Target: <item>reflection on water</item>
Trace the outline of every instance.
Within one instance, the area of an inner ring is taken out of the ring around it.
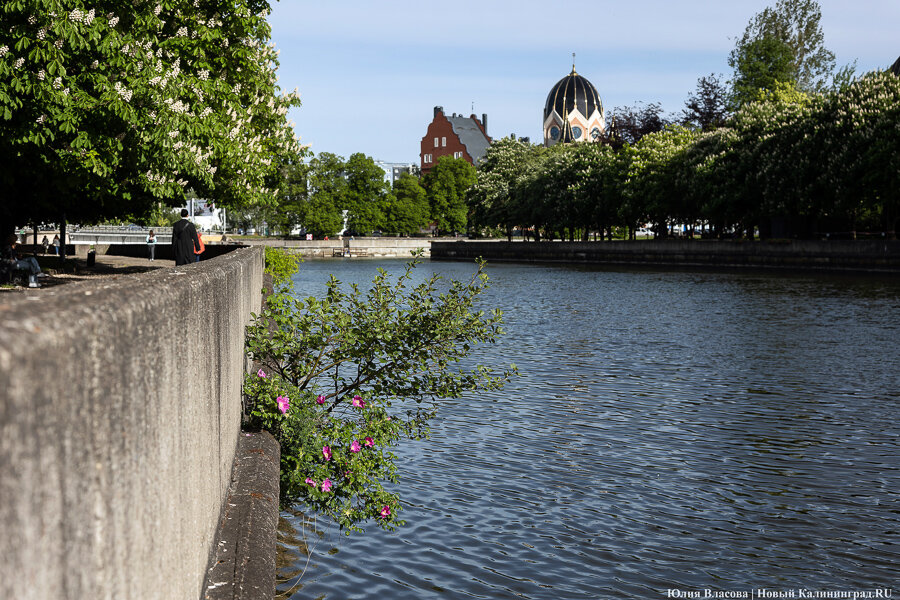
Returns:
[[[481,349],[475,360],[491,364],[516,362],[523,374],[499,393],[444,401],[429,442],[400,450],[401,490],[408,526],[391,535],[376,530],[346,538],[326,522],[304,523],[301,513],[284,513],[280,532],[279,589],[285,598],[664,598],[667,589],[871,589],[896,583],[900,561],[900,456],[897,433],[900,362],[896,344],[900,299],[900,282],[867,278],[601,270],[492,264],[489,304],[504,308],[508,334],[497,344]],[[375,261],[312,262],[303,264],[298,293],[319,295],[331,270],[346,282],[372,279]],[[460,278],[472,272],[472,264],[427,262],[421,269]],[[376,263],[396,272],[401,263]]]

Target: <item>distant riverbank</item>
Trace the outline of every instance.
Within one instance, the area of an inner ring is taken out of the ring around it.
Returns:
[[[900,241],[832,241],[790,240],[755,242],[703,240],[648,240],[644,241],[590,242],[523,242],[485,241],[431,242],[431,258],[438,260],[473,260],[478,257],[493,261],[586,264],[632,265],[805,270],[882,273],[900,273]]]

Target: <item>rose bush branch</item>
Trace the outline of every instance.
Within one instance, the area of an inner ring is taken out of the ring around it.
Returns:
[[[292,297],[282,275],[262,312],[248,328],[247,353],[262,368],[247,377],[245,389],[252,425],[270,430],[282,445],[282,503],[302,504],[332,517],[345,530],[359,530],[368,519],[389,530],[399,524],[399,495],[384,486],[397,481],[394,448],[402,441],[427,438],[429,420],[435,415],[439,399],[457,397],[467,392],[499,389],[516,372],[515,365],[499,371],[479,365],[467,369],[459,366],[477,344],[492,343],[502,332],[502,313],[497,310],[486,312],[478,308],[479,296],[489,287],[482,261],[469,280],[445,282],[436,274],[415,285],[412,276],[420,258],[418,253],[396,280],[381,269],[366,292],[354,284],[347,290],[332,276],[322,299]]]

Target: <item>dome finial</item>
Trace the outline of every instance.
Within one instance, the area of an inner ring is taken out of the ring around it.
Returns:
[[[576,74],[575,65],[575,61],[576,53],[573,52],[572,54],[573,60],[572,70],[572,74]]]

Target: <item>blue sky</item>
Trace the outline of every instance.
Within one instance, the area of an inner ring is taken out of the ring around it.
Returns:
[[[340,2],[285,0],[274,3],[270,21],[280,61],[279,86],[285,90],[299,89],[303,106],[290,112],[299,136],[315,153],[332,152],[346,157],[357,151],[383,161],[418,163],[419,143],[438,104],[448,113],[488,114],[488,134],[495,138],[514,134],[540,141],[543,105],[550,88],[571,71],[573,51],[576,55],[576,70],[596,86],[607,109],[639,102],[660,102],[666,112],[679,112],[700,77],[713,73],[730,74],[726,58],[752,16],[776,0],[664,0],[539,2],[530,0],[459,0],[449,3],[344,0]],[[820,0],[825,45],[836,54],[838,66],[857,60],[859,72],[888,66],[900,56],[897,27],[900,22],[900,0]]]

